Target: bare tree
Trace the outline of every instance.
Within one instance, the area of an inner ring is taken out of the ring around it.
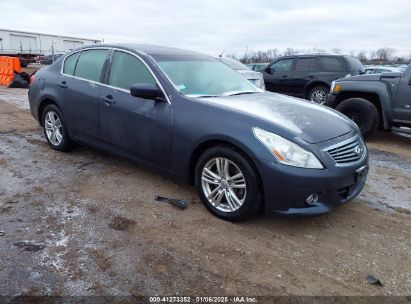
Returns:
[[[339,48],[333,48],[332,52],[333,50],[333,53],[340,54],[341,54],[342,50]]]
[[[292,48],[287,48],[284,52],[284,56],[288,56],[293,55],[299,52],[297,51],[299,50],[296,50]]]
[[[362,63],[366,63],[368,60],[367,55],[365,51],[360,51],[355,57]]]
[[[280,55],[279,50],[275,48],[276,49],[271,49],[267,50],[267,54],[269,61],[271,61],[275,60],[280,57]]]
[[[392,60],[393,59],[393,55],[396,51],[395,49],[387,47],[383,47],[385,48],[381,48],[377,50],[376,49],[376,53],[377,59],[378,59],[384,62],[388,62]]]

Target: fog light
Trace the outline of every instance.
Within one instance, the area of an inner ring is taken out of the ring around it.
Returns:
[[[311,206],[316,204],[318,202],[318,198],[319,198],[318,194],[312,194],[308,196],[306,200],[307,204],[311,205]]]

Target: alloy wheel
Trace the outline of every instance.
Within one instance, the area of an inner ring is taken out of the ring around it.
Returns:
[[[46,115],[44,123],[45,131],[46,131],[46,135],[48,139],[52,145],[56,146],[60,145],[63,140],[63,125],[62,127],[61,121],[58,115],[53,111],[48,111]]]
[[[324,104],[326,101],[326,92],[322,90],[315,90],[311,95],[311,101],[312,101],[318,104]]]
[[[210,204],[220,211],[225,212],[233,212],[239,209],[244,203],[247,193],[247,189],[245,177],[243,173],[237,165],[232,161],[223,157],[216,157],[208,161],[202,169],[201,178],[201,184],[204,195]]]

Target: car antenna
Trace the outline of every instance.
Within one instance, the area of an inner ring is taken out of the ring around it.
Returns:
[[[225,51],[224,49],[221,53],[220,55],[219,53],[219,58],[223,58],[222,57],[225,52]]]

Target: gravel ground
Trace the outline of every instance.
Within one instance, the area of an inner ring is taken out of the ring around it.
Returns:
[[[391,133],[379,133],[367,142],[371,154],[369,179],[363,193],[355,200],[330,214],[314,218],[255,218],[245,223],[236,224],[225,222],[214,217],[203,207],[192,187],[117,157],[84,147],[78,147],[69,153],[59,153],[48,147],[41,131],[27,109],[27,90],[0,89],[0,295],[14,296],[25,295],[200,295],[411,295],[411,139]],[[154,201],[156,195],[186,199],[191,202],[187,209],[181,211],[170,205]],[[367,284],[366,275],[373,275],[381,280],[383,287]]]

